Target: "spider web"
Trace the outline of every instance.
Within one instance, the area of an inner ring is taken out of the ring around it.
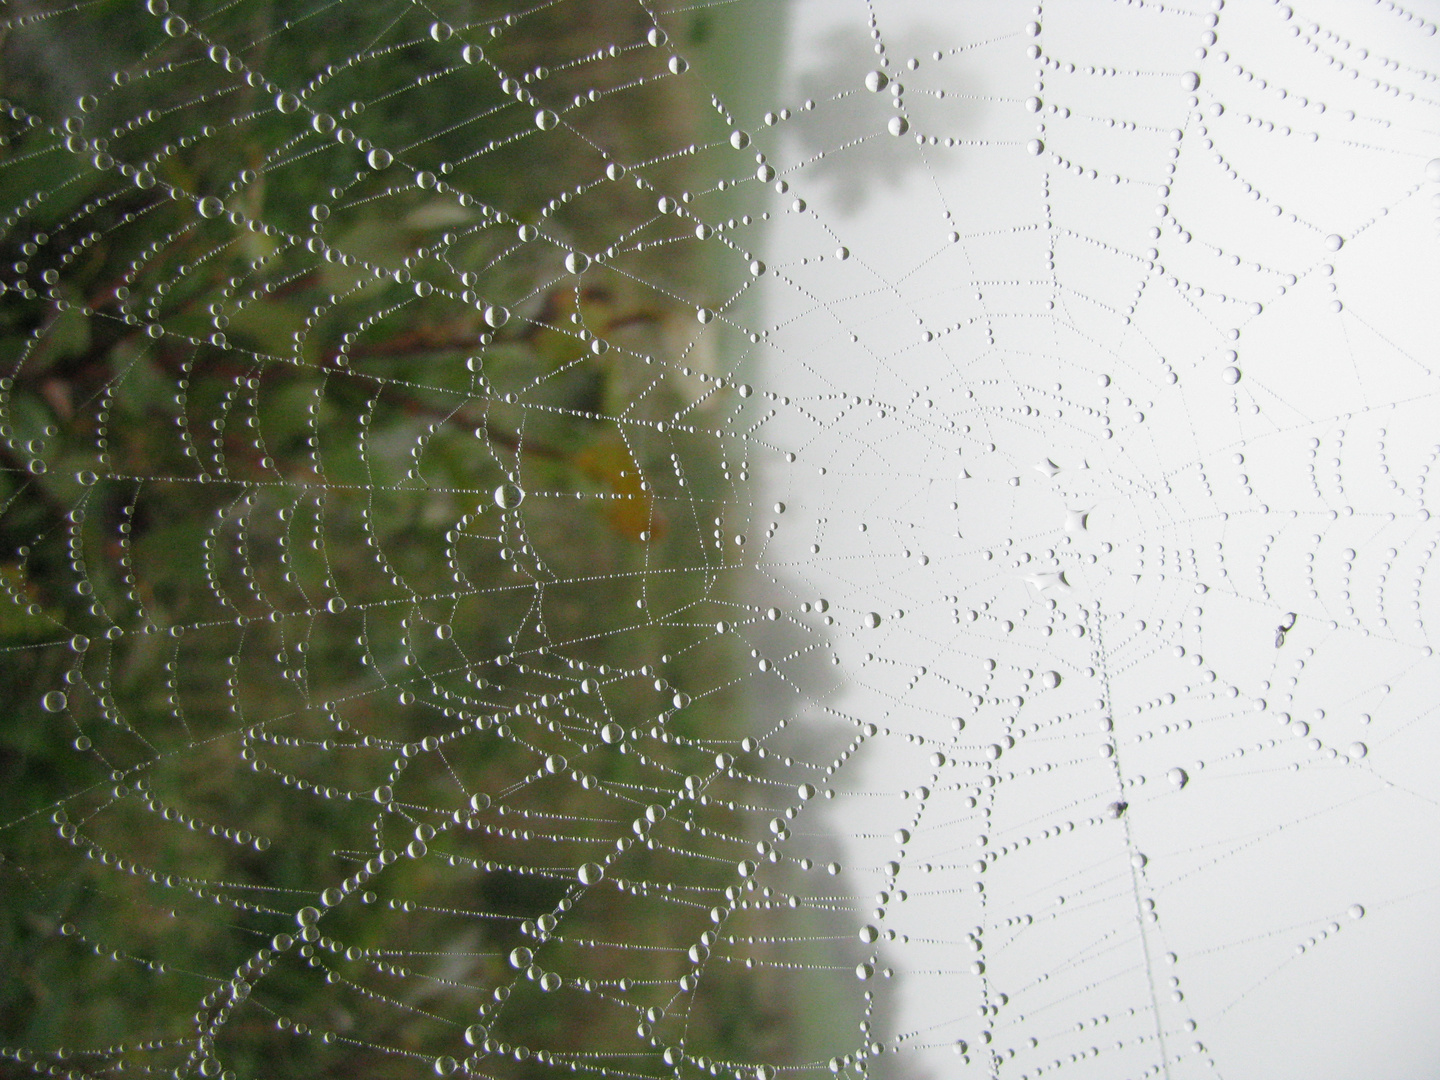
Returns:
[[[5,1059],[17,1075],[732,1076],[1342,1076],[1375,1069],[1418,1075],[1439,1053],[1419,992],[1436,956],[1433,866],[1436,670],[1424,592],[1437,538],[1426,493],[1434,446],[1437,147],[1435,10],[1389,3],[705,4],[549,3],[527,8],[149,3],[12,7],[7,16],[3,187],[6,662],[16,689],[2,852],[13,917]]]

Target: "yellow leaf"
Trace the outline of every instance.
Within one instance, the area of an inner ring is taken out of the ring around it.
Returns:
[[[652,542],[664,533],[664,523],[654,506],[652,493],[641,488],[642,476],[627,446],[620,442],[609,440],[593,444],[575,454],[574,463],[585,475],[608,488],[615,498],[606,501],[606,512],[612,526],[619,534],[640,542],[643,533]]]

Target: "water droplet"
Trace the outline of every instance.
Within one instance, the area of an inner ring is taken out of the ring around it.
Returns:
[[[734,130],[729,137],[730,144],[736,149],[743,149],[750,145],[750,137],[746,132],[739,130]]]
[[[1350,744],[1347,750],[1347,755],[1353,760],[1361,759],[1367,756],[1368,748],[1364,742],[1357,741]]]
[[[1344,243],[1343,238],[1337,234],[1331,234],[1325,237],[1324,244],[1326,249],[1333,252],[1340,250]]]
[[[1362,918],[1365,914],[1365,908],[1359,904],[1352,904],[1347,910],[1349,917],[1356,920]]]
[[[220,199],[212,196],[208,196],[198,200],[197,209],[202,218],[215,218],[224,212],[224,206]]]
[[[600,731],[600,736],[603,742],[610,745],[616,744],[622,741],[624,737],[624,732],[622,727],[616,723],[611,722],[603,725]]]
[[[511,951],[508,957],[508,961],[512,968],[519,970],[526,968],[533,962],[533,953],[529,948],[523,947],[517,947]]]
[[[881,616],[876,612],[867,612],[862,619],[862,625],[869,629],[879,628],[881,622]]]
[[[66,707],[68,700],[67,696],[63,691],[54,690],[46,693],[41,700],[42,708],[49,712],[56,713],[63,711]]]
[[[542,109],[536,112],[534,119],[536,127],[542,130],[548,130],[554,128],[558,123],[558,115],[549,109]]]
[[[484,311],[484,320],[491,328],[499,328],[506,324],[510,317],[509,309],[499,305],[488,305]]]
[[[1042,685],[1047,689],[1053,689],[1059,686],[1061,681],[1061,677],[1057,671],[1050,670],[1042,673],[1041,678]]]
[[[1167,771],[1166,777],[1169,783],[1178,789],[1182,789],[1188,782],[1188,773],[1182,768],[1178,767],[1174,767]]]
[[[524,490],[512,483],[505,483],[498,486],[492,494],[496,505],[502,509],[512,509],[519,506],[525,497]]]
[[[658,47],[662,46],[668,42],[668,36],[665,30],[658,27],[651,27],[647,33],[647,41],[653,47]]]
[[[877,70],[872,70],[866,75],[864,80],[866,88],[872,92],[877,93],[885,89],[889,82],[889,78],[884,72]]]
[[[597,883],[604,878],[604,867],[594,863],[587,863],[580,866],[577,873],[578,880],[583,885],[589,886]]]
[[[558,974],[551,972],[547,972],[540,978],[539,983],[540,989],[545,992],[553,992],[559,989],[562,984],[562,979]]]
[[[280,92],[275,99],[275,107],[279,112],[288,114],[296,112],[300,107],[301,103],[299,98],[294,94],[287,92]]]
[[[322,903],[327,907],[333,907],[339,904],[343,901],[345,895],[339,888],[331,887],[322,891],[320,898]]]
[[[1194,71],[1187,71],[1181,75],[1181,81],[1182,87],[1185,91],[1190,92],[1197,90],[1200,84],[1200,77],[1198,73]]]
[[[1233,385],[1239,382],[1241,377],[1241,373],[1239,368],[1234,366],[1228,366],[1221,371],[1222,378],[1225,383]]]
[[[887,125],[887,129],[892,136],[899,137],[904,135],[909,129],[909,121],[904,117],[901,116],[891,117]]]
[[[672,55],[669,59],[667,66],[672,73],[677,75],[682,74],[687,70],[689,66],[687,61],[682,57]]]
[[[802,800],[807,801],[814,798],[817,793],[816,788],[810,784],[806,783],[800,785],[797,789],[798,797]]]
[[[321,916],[320,910],[312,906],[305,906],[298,910],[295,917],[298,924],[303,927],[315,925],[319,920]]]
[[[332,597],[327,603],[326,607],[328,612],[332,614],[339,614],[346,610],[347,605],[345,600],[340,597]]]
[[[478,46],[471,44],[467,44],[462,48],[461,53],[462,61],[468,65],[473,65],[481,62],[484,58],[483,50]]]
[[[1434,183],[1440,183],[1440,158],[1436,158],[1428,161],[1425,167],[1424,172],[1426,179]]]
[[[431,24],[429,28],[430,37],[437,42],[443,42],[449,40],[453,33],[453,28],[447,23],[436,21]]]
[[[1044,151],[1045,145],[1043,141],[1039,139],[1031,139],[1027,144],[1027,151],[1032,155],[1038,155]]]
[[[861,928],[858,935],[861,941],[867,943],[873,943],[879,938],[879,930],[874,925],[866,925]]]
[[[369,151],[366,159],[369,167],[378,171],[386,168],[393,162],[393,155],[388,151],[382,148],[375,148]]]
[[[856,978],[862,981],[870,979],[874,974],[874,966],[867,962],[856,965],[855,971]]]
[[[467,1027],[464,1032],[464,1038],[466,1043],[473,1047],[481,1046],[487,1036],[487,1029],[482,1024],[474,1024]]]
[[[714,312],[707,308],[697,308],[696,315],[697,320],[702,324],[707,324],[714,319]]]
[[[576,251],[571,251],[565,257],[564,264],[568,272],[575,274],[581,274],[589,267],[590,259],[586,254]]]

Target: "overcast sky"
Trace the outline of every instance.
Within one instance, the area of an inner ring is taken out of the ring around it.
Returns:
[[[1279,1077],[1440,1076],[1434,971],[1440,968],[1436,695],[1440,676],[1425,623],[1426,570],[1437,539],[1423,483],[1436,443],[1437,192],[1424,167],[1440,153],[1434,80],[1440,44],[1416,18],[1359,3],[1270,4],[1127,5],[912,2],[875,5],[816,0],[796,4],[785,104],[816,100],[764,144],[790,191],[775,197],[762,320],[771,332],[758,378],[797,403],[769,428],[799,459],[768,484],[790,507],[774,553],[835,610],[842,688],[807,707],[865,718],[893,732],[870,742],[838,784],[832,827],[848,838],[849,880],[866,895],[881,888],[899,827],[913,830],[898,885],[910,895],[880,922],[912,937],[879,949],[898,974],[878,992],[900,995],[896,1031],[922,1031],[917,1066],[935,1077],[953,1074],[955,1039],[977,1048],[987,1026],[1015,1076],[1060,1059],[1067,1077],[1140,1075],[1167,1051],[1169,1076]],[[880,94],[864,87],[869,70],[889,73]],[[999,849],[998,861],[976,874],[971,862]]]

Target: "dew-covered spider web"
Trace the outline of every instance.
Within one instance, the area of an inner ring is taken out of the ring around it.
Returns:
[[[1440,455],[1440,50],[1436,4],[1329,0],[969,2],[545,0],[523,8],[460,0],[9,0],[0,15],[0,662],[5,686],[0,814],[0,1076],[207,1077],[1010,1078],[1435,1076],[1440,848],[1431,471]]]

